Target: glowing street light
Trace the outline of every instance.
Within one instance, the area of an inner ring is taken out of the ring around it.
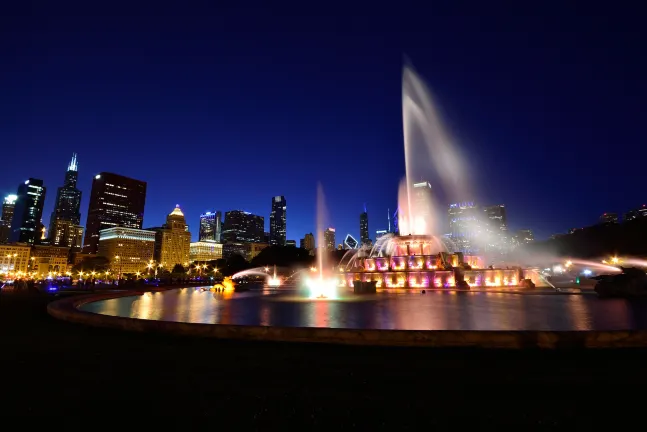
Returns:
[[[612,257],[611,259],[612,263],[617,264],[619,261],[618,257]]]

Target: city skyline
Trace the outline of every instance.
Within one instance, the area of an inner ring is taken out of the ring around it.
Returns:
[[[0,140],[8,144],[5,158],[18,162],[4,166],[0,190],[4,196],[16,193],[16,186],[29,177],[41,178],[51,192],[60,185],[60,168],[74,151],[79,153],[79,188],[83,193],[81,213],[87,212],[92,176],[106,170],[149,183],[145,224],[162,225],[168,208],[180,203],[193,227],[206,209],[240,209],[269,218],[267,198],[283,194],[290,203],[287,239],[296,240],[314,229],[317,180],[322,181],[331,221],[340,234],[358,236],[357,216],[365,202],[371,221],[371,233],[388,227],[383,216],[387,208],[395,209],[398,182],[403,177],[401,90],[402,53],[406,53],[435,92],[448,126],[468,164],[464,174],[473,196],[440,198],[443,203],[472,201],[484,204],[506,204],[511,229],[532,228],[539,238],[594,223],[604,212],[624,213],[647,202],[637,180],[645,153],[639,115],[645,65],[623,53],[639,49],[639,41],[618,28],[598,44],[595,19],[557,19],[547,7],[540,34],[537,20],[508,11],[485,11],[479,19],[497,26],[497,32],[477,32],[479,21],[461,16],[453,5],[441,15],[401,10],[386,23],[362,21],[342,16],[329,18],[274,16],[272,23],[235,6],[225,12],[209,8],[199,17],[175,19],[176,27],[169,29],[149,17],[134,24],[121,17],[76,19],[73,11],[60,6],[55,24],[40,29],[30,41],[19,36],[35,22],[18,16],[5,30],[21,56],[13,58],[4,72],[8,90],[2,102],[11,126],[0,130]],[[348,161],[355,170],[380,173],[361,187],[350,187]],[[120,30],[105,40],[87,29],[106,26]],[[54,193],[46,195],[44,223],[48,227]],[[599,193],[612,184],[623,184],[623,194]],[[212,15],[225,13],[222,28],[212,26]],[[532,44],[525,43],[527,33],[544,35]],[[410,25],[421,16],[430,17],[424,26]],[[242,170],[228,182],[222,172]],[[159,17],[174,16],[174,10],[161,8]],[[461,37],[446,39],[447,32],[458,29]],[[23,162],[23,149],[30,149],[29,165]],[[610,151],[610,143],[622,143],[621,151]],[[444,40],[430,51],[428,40]],[[400,35],[387,38],[386,27]],[[602,157],[610,166],[597,168]],[[217,41],[233,39],[225,48]],[[631,91],[617,92],[620,84]],[[597,175],[582,175],[593,168]],[[547,203],[553,214],[546,218]],[[186,157],[175,157],[180,148]],[[623,47],[615,53],[609,46]]]
[[[52,218],[56,212],[57,204],[61,200],[60,193],[71,188],[74,200],[72,221],[76,227],[81,216],[82,203],[79,207],[77,202],[84,194],[77,189],[78,175],[78,168],[77,153],[73,153],[72,160],[68,165],[64,185],[58,188],[58,192],[52,206],[53,211],[49,213],[46,199],[42,207],[41,227],[50,227],[47,231],[47,237],[55,245],[53,234],[51,234]],[[276,210],[281,211],[277,227],[286,242],[293,241],[298,244],[308,232],[314,232],[313,228],[300,234],[295,232],[294,239],[282,233],[286,231],[287,222],[286,213],[286,199],[283,195],[271,197],[272,205],[267,214],[250,212],[239,209],[232,209],[224,212],[240,212],[247,213],[253,216],[259,216],[263,219],[264,233],[269,234],[268,244],[278,244],[271,241],[272,223],[272,215]],[[635,213],[641,215],[647,205],[643,204],[621,211],[607,212],[585,225],[570,228],[564,231],[553,233],[549,236],[539,238],[532,227],[513,223],[512,226],[518,226],[509,233],[510,238],[514,235],[513,232],[528,231],[533,233],[535,240],[547,240],[563,234],[571,233],[576,230],[584,227],[594,225],[608,215],[614,216],[616,222],[625,220]],[[218,227],[218,235],[224,226],[223,212],[219,211],[207,211],[197,215],[197,220],[192,222],[192,218],[188,218],[187,225],[195,225],[191,238],[192,242],[202,241],[206,239],[203,235],[205,217],[213,217],[213,241],[216,237],[216,218]],[[485,219],[494,217],[502,220],[504,231],[508,231],[509,226],[505,209],[506,204],[495,204],[470,201],[466,203],[478,210],[488,213],[497,208],[504,208],[504,214],[497,216],[488,215]],[[360,221],[356,231],[348,230],[343,235],[350,235],[361,239],[364,229],[363,224],[368,225],[370,214],[367,210],[367,206],[365,202],[362,211],[358,213]],[[143,184],[144,190],[144,201],[146,201],[146,194],[147,182],[129,178],[116,173],[109,173],[103,172],[92,177],[93,186],[98,181],[102,183],[102,175],[108,175]],[[383,222],[387,222],[383,228],[378,221],[378,228],[367,232],[369,240],[375,240],[381,232],[394,228],[389,226],[392,221],[385,216]],[[437,235],[452,234],[451,208],[458,204],[448,204],[445,211],[448,207],[450,214],[443,222],[443,228]],[[141,216],[134,216],[139,223],[140,228],[145,227],[162,226],[163,224],[150,224],[145,218],[145,209]],[[425,180],[421,183],[413,183],[414,189],[423,184],[426,190],[431,190],[432,186]],[[28,181],[18,184],[17,192],[26,185]],[[86,243],[86,227],[83,225],[83,242]],[[12,199],[16,194],[7,194],[5,199]],[[91,209],[88,202],[88,216]],[[50,219],[45,218],[47,214],[51,214]],[[335,223],[330,223],[330,227],[335,227]],[[224,238],[217,241],[224,243]],[[344,247],[345,242],[338,243]],[[47,186],[43,181],[43,185],[46,190]],[[13,225],[10,232],[14,231]],[[35,179],[30,177],[29,181]]]

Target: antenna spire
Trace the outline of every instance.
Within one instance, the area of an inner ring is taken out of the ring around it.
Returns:
[[[68,171],[78,171],[77,157],[77,153],[73,153],[71,161],[68,166]]]

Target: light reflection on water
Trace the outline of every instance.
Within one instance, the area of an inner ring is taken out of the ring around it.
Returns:
[[[202,323],[299,327],[359,328],[417,330],[617,330],[647,327],[647,302],[630,302],[622,299],[600,300],[590,295],[527,295],[480,292],[429,292],[424,295],[414,291],[386,292],[365,296],[354,296],[350,293],[344,300],[308,300],[295,293],[278,293],[274,291],[253,291],[241,293],[220,293],[191,288],[179,289],[100,301],[83,305],[80,310],[108,315],[155,320]]]

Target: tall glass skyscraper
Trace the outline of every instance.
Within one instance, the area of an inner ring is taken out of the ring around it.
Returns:
[[[64,185],[58,188],[54,209],[50,218],[50,224],[49,237],[52,244],[56,246],[62,246],[71,247],[77,249],[81,249],[81,240],[77,234],[83,230],[80,226],[80,217],[81,192],[77,187],[78,172],[77,155],[78,154],[74,153],[65,175]]]
[[[11,226],[15,208],[15,204],[17,199],[17,195],[9,195],[4,198],[2,209],[2,212],[0,218],[0,244],[8,242],[11,235]]]
[[[264,217],[239,210],[233,210],[225,213],[225,220],[223,226],[223,242],[261,243],[264,235]]]
[[[31,178],[20,185],[18,189],[16,203],[13,217],[11,225],[12,231],[10,238],[10,242],[18,242],[34,244],[39,239],[41,234],[40,230],[42,215],[46,192],[43,180]]]
[[[83,248],[84,253],[97,253],[99,244],[99,231],[105,229],[116,227],[121,227],[141,229],[143,222],[147,183],[112,173],[103,172],[95,176],[92,187],[88,212]]]
[[[272,204],[270,218],[270,236],[269,241],[270,245],[277,245],[284,246],[286,243],[286,208],[287,206],[285,196],[276,196],[272,198]]]
[[[360,241],[362,245],[368,245],[370,242],[368,222],[368,214],[366,210],[360,214]]]
[[[219,242],[221,241],[222,223],[222,213],[219,211],[214,212],[208,211],[200,216],[199,241],[214,241]]]

